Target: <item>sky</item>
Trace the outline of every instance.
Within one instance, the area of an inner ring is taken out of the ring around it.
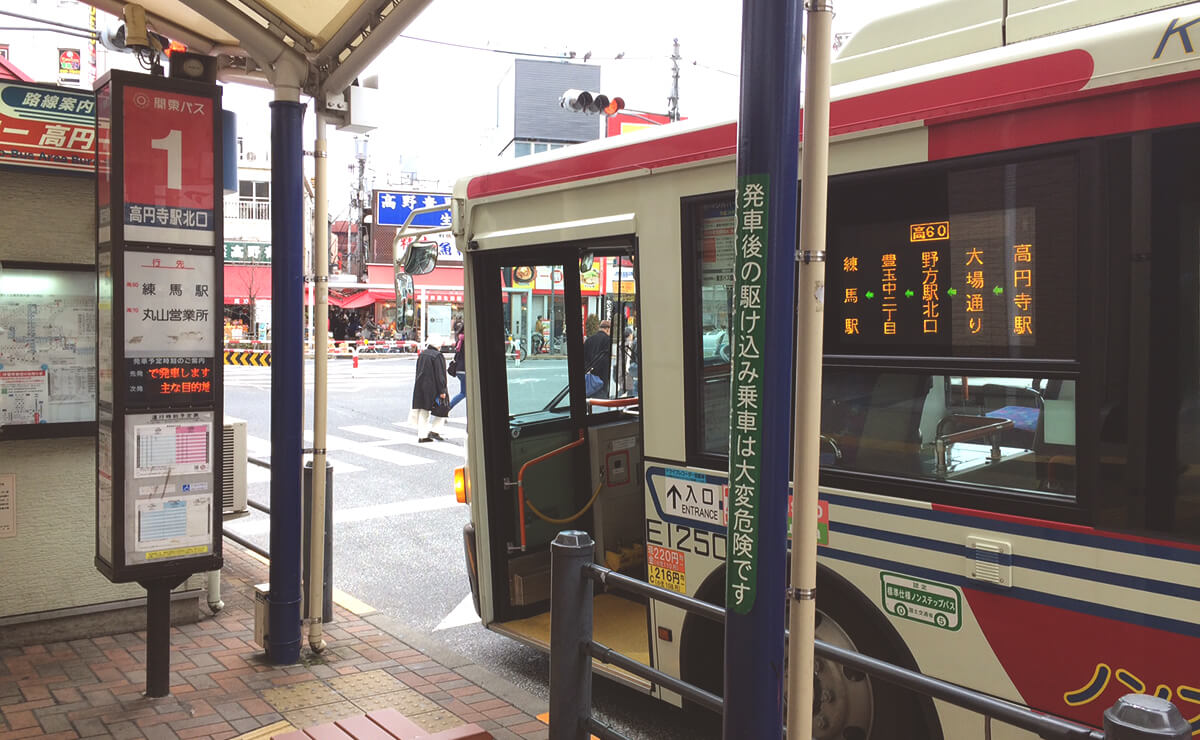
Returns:
[[[565,59],[573,51],[578,61],[591,52],[589,63],[601,66],[602,93],[624,97],[627,109],[666,113],[672,80],[671,52],[676,37],[680,45],[680,114],[691,119],[731,120],[738,115],[741,3],[736,0],[609,0],[603,4],[564,0],[527,0],[514,4],[483,0],[435,0],[359,78],[377,75],[388,111],[381,127],[369,135],[368,171],[378,189],[403,180],[403,172],[415,172],[425,189],[448,191],[456,180],[494,164],[499,148],[496,135],[496,89],[518,55]],[[355,136],[329,128],[331,211],[335,216],[347,207]],[[239,129],[247,133],[269,131],[265,112],[270,92],[226,88],[226,107],[239,110]],[[885,7],[881,0],[840,0],[835,7],[834,33],[854,31],[873,13]],[[314,117],[310,106],[306,119],[305,149],[312,148]]]

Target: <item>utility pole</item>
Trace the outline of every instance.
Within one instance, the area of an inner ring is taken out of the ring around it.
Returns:
[[[671,93],[668,100],[668,109],[667,114],[670,122],[674,122],[679,120],[679,108],[678,104],[679,100],[679,61],[681,58],[679,51],[679,42],[677,37],[673,41],[673,53],[671,57],[673,66]]]
[[[365,212],[367,205],[367,195],[365,191],[365,168],[367,157],[367,146],[370,138],[365,135],[360,138],[355,136],[355,145],[357,165],[357,179],[352,204],[354,217],[357,229],[352,266],[355,274],[361,279],[365,279],[366,271],[366,258],[367,244],[364,237],[365,223]]]

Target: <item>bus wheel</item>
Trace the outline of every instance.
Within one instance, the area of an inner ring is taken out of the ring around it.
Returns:
[[[879,738],[906,737],[940,740],[943,736],[931,701],[882,680],[872,679],[861,672],[818,656],[814,660],[813,737],[817,740],[875,740]],[[818,597],[815,624],[815,639],[843,648],[866,654],[896,665],[915,670],[915,662],[899,635],[873,604],[847,581],[831,571],[819,567],[817,583]]]
[[[871,681],[862,673],[816,656],[814,660],[813,709],[813,736],[816,740],[851,739],[866,740],[871,734],[874,716],[874,699]],[[818,609],[816,616],[816,639],[849,650],[858,650],[841,626]]]

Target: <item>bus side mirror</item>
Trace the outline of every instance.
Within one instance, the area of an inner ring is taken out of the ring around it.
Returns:
[[[394,277],[396,295],[397,323],[404,325],[412,325],[415,314],[414,287],[412,276],[397,270]]]
[[[397,271],[401,270],[409,275],[424,275],[432,271],[436,266],[439,249],[438,243],[425,239],[421,239],[410,243],[405,247],[402,255],[396,262]],[[397,245],[394,242],[393,247],[393,254]]]

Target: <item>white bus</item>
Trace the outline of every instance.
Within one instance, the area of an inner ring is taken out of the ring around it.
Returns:
[[[1154,693],[1174,701],[1200,734],[1200,60],[1200,3],[1143,13],[1137,2],[1004,3],[940,2],[863,28],[834,63],[823,401],[820,470],[819,638],[1043,711],[1099,727],[1102,711],[1127,691]],[[549,542],[563,528],[587,529],[596,541],[598,562],[716,604],[724,595],[728,449],[736,124],[684,122],[503,163],[456,184],[453,229],[465,259],[469,399],[467,464],[461,473],[472,519],[464,532],[472,589],[483,625],[532,645],[548,648]],[[818,660],[815,728],[821,738],[983,736],[982,718]],[[596,640],[717,693],[722,693],[722,629],[674,608],[603,594],[595,602]],[[603,665],[614,678],[678,705],[681,697]],[[536,350],[518,360],[504,350],[509,336]],[[588,398],[589,371],[604,387]],[[996,737],[1027,736],[998,726]]]

